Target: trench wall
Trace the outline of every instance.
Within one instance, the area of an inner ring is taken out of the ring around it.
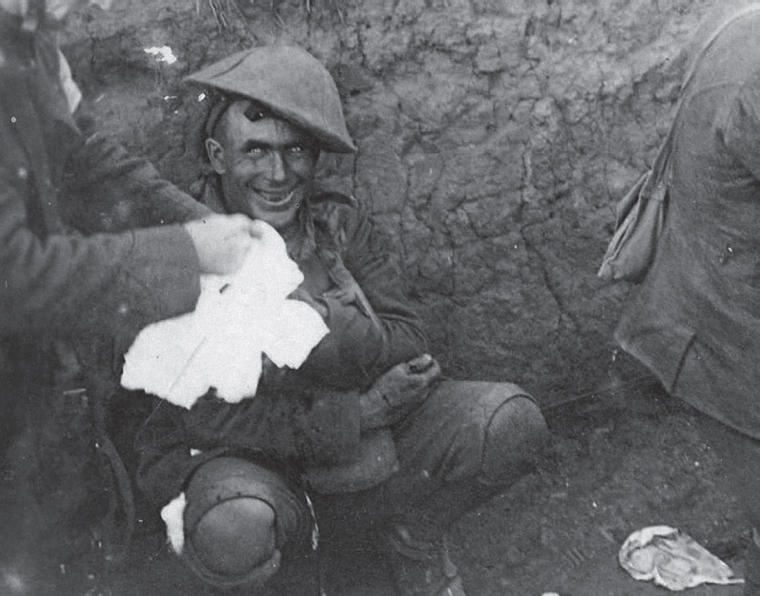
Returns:
[[[235,51],[258,44],[295,43],[315,54],[332,71],[343,97],[348,127],[360,150],[355,156],[323,156],[321,175],[325,184],[368,202],[395,237],[403,254],[410,293],[428,324],[435,352],[451,376],[517,381],[536,391],[543,402],[554,403],[595,390],[604,381],[614,346],[610,336],[628,286],[597,281],[595,272],[612,230],[615,202],[652,159],[669,123],[683,69],[682,48],[713,1],[705,0],[121,0],[109,14],[94,9],[73,19],[64,43],[77,79],[92,100],[97,118],[130,148],[149,157],[166,176],[187,189],[197,177],[198,165],[193,133],[199,117],[198,92],[184,88],[181,77]],[[178,60],[172,64],[157,61],[144,48],[169,46]]]

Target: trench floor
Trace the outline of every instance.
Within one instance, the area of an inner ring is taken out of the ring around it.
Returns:
[[[683,530],[731,566],[737,576],[742,576],[744,553],[749,536],[746,522],[729,490],[719,460],[703,440],[695,424],[693,413],[649,381],[618,389],[616,394],[593,395],[572,403],[547,408],[546,413],[553,435],[552,453],[545,466],[460,521],[451,533],[452,558],[458,565],[469,596],[540,596],[548,592],[568,596],[659,596],[670,592],[649,582],[636,581],[617,564],[617,553],[628,534],[645,526],[664,524]],[[129,560],[124,569],[101,576],[98,582],[101,593],[116,596],[203,596],[214,593],[195,583],[168,551],[159,525],[139,533]],[[319,566],[323,590],[327,596],[393,596],[386,569],[368,544],[349,538],[338,544],[325,544]],[[742,586],[700,586],[683,592],[692,596],[740,596]],[[277,587],[276,594],[300,594],[296,585]]]

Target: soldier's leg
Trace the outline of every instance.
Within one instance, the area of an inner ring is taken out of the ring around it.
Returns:
[[[504,383],[447,382],[432,395],[427,409],[416,413],[400,431],[397,445],[403,472],[410,472],[427,482],[417,483],[418,494],[406,496],[406,507],[389,521],[382,533],[398,586],[407,594],[464,594],[456,569],[448,557],[445,538],[448,527],[463,515],[505,489],[529,472],[541,456],[548,439],[546,424],[537,405],[517,387]],[[438,582],[434,579],[436,570],[440,570]]]
[[[379,532],[385,551],[391,562],[401,594],[462,594],[456,570],[449,560],[445,549],[445,535],[450,525],[465,513],[481,504],[529,472],[541,456],[548,440],[546,424],[537,405],[520,388],[508,383],[444,381],[435,388],[427,400],[394,430],[400,471],[377,488],[341,500],[341,510],[348,511]]]
[[[267,585],[280,568],[282,559],[298,555],[308,549],[311,526],[311,516],[303,491],[275,471],[246,459],[234,457],[220,457],[201,466],[192,477],[185,492],[187,503],[184,513],[185,543],[182,556],[190,568],[208,584],[221,588],[243,588],[255,594]]]
[[[513,384],[463,381],[443,381],[423,405],[400,425],[396,433],[396,444],[402,472],[385,483],[386,499],[396,515],[400,514],[425,526],[433,533],[441,533],[460,516],[496,493],[502,491],[529,472],[541,457],[548,441],[548,431],[540,409],[526,393]]]

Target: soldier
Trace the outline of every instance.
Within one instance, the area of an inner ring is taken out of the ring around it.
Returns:
[[[378,550],[388,558],[400,593],[419,595],[464,595],[462,581],[446,550],[446,531],[455,520],[529,472],[547,440],[546,424],[534,400],[513,384],[443,380],[439,365],[429,354],[421,323],[404,293],[399,261],[385,234],[373,221],[366,206],[345,195],[317,190],[314,179],[320,152],[353,153],[356,149],[346,129],[340,99],[331,75],[313,56],[296,47],[257,47],[235,54],[189,77],[189,82],[203,86],[212,100],[202,134],[210,168],[199,200],[218,213],[241,213],[270,223],[280,233],[306,278],[294,295],[320,312],[330,330],[299,370],[275,370],[268,365],[256,395],[234,406],[207,394],[189,412],[162,402],[140,433],[142,460],[138,483],[159,506],[186,492],[184,559],[195,573],[211,585],[249,589],[270,583],[282,563],[307,549],[313,524],[309,503],[313,501],[323,537],[346,528],[329,528],[337,510],[342,524],[353,518],[358,528],[374,532]]]
[[[163,180],[147,162],[127,158],[122,150],[98,135],[86,133],[75,122],[81,97],[55,39],[61,22],[76,0],[0,0],[0,243],[0,384],[4,416],[0,433],[0,457],[3,464],[0,491],[0,590],[5,594],[4,569],[28,568],[20,574],[31,582],[43,560],[54,566],[41,536],[56,537],[79,501],[59,483],[67,468],[43,459],[60,455],[55,432],[70,443],[81,428],[57,428],[75,417],[77,400],[86,388],[94,397],[113,388],[118,375],[112,366],[137,332],[148,323],[192,310],[199,295],[200,274],[236,272],[258,226],[245,216],[216,215]],[[86,438],[94,450],[95,437]]]
[[[753,528],[746,561],[744,595],[760,596],[760,401],[757,394],[760,381],[760,134],[760,3],[753,0],[741,0],[717,4],[693,38],[689,54],[691,78],[682,88],[680,107],[672,127],[672,150],[668,164],[668,212],[653,264],[640,286],[631,293],[615,333],[619,345],[651,369],[668,392],[693,407],[705,438],[720,456]]]

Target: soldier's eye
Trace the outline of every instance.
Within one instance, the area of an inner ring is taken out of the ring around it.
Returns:
[[[251,105],[245,110],[244,114],[248,120],[252,122],[256,122],[260,120],[265,119],[267,116],[266,112],[254,105]]]

